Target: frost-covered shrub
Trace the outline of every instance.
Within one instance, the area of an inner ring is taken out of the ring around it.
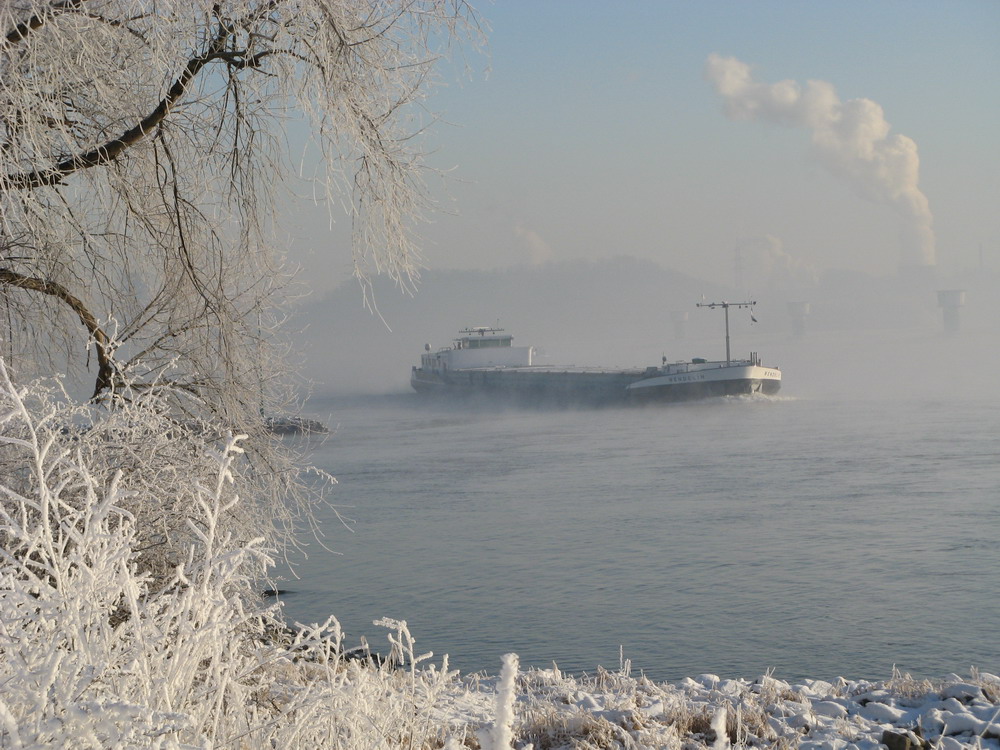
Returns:
[[[63,404],[39,387],[15,388],[0,363],[0,747],[333,747],[352,748],[441,747],[449,737],[465,737],[465,730],[440,713],[444,693],[463,694],[448,666],[423,668],[405,622],[387,621],[394,658],[379,666],[346,658],[337,621],[289,630],[276,607],[264,607],[255,593],[255,576],[271,562],[263,539],[246,537],[239,521],[243,490],[253,487],[238,436],[165,423],[154,399],[136,401],[102,418]],[[170,537],[168,544],[150,545],[155,533]]]
[[[54,387],[36,385],[17,391],[4,373],[0,405],[0,416],[7,439],[0,445],[0,472],[8,496],[33,497],[58,476],[59,505],[80,510],[113,484],[117,492],[115,506],[133,518],[138,569],[152,577],[153,587],[166,584],[206,526],[199,500],[209,484],[216,481],[226,428],[219,423],[179,416],[172,403],[171,388],[131,388],[129,382],[104,403],[74,403]],[[241,503],[225,506],[217,522],[239,545],[260,536],[279,545],[290,538],[297,519],[309,517],[311,504],[321,501],[323,487],[312,493],[289,450],[261,435],[263,425],[246,425],[253,437],[249,452],[229,462],[228,472],[239,479]],[[244,561],[257,577],[264,572],[257,558],[250,556]],[[27,519],[41,512],[24,506]],[[3,544],[13,552],[14,539]],[[71,463],[86,468],[69,471]],[[330,479],[320,475],[320,484]]]
[[[3,616],[0,711],[7,745],[150,745],[185,732],[201,734],[233,698],[245,698],[231,672],[254,658],[246,649],[249,637],[262,630],[263,618],[245,607],[250,574],[268,563],[259,539],[235,543],[228,518],[239,500],[232,467],[240,459],[239,436],[226,436],[213,451],[203,442],[201,456],[194,455],[196,440],[155,434],[162,427],[155,409],[140,405],[123,410],[101,426],[83,420],[80,410],[60,406],[40,390],[16,390],[0,362],[0,449],[4,469],[0,477],[0,607]],[[155,535],[170,536],[169,554],[150,555]],[[168,477],[167,462],[185,452],[187,461]],[[190,505],[183,513],[176,512],[182,502]]]

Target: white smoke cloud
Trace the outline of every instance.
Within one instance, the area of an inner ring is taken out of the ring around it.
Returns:
[[[772,288],[795,288],[805,286],[814,286],[818,281],[819,275],[815,267],[806,261],[793,255],[786,250],[782,239],[769,233],[761,237],[748,238],[740,242],[740,251],[751,269],[763,275],[765,282]]]
[[[541,265],[551,260],[553,256],[553,252],[551,246],[543,239],[539,233],[532,229],[524,226],[521,222],[514,226],[514,234],[522,243],[529,253],[530,261],[533,265]]]
[[[905,135],[891,134],[881,106],[872,100],[862,98],[842,102],[831,84],[823,81],[807,81],[804,88],[791,79],[768,85],[754,80],[749,65],[735,58],[723,57],[713,53],[706,63],[706,76],[725,101],[727,115],[733,119],[756,120],[793,127],[804,127],[810,131],[813,145],[821,160],[832,173],[844,179],[866,199],[890,205],[905,220],[901,240],[903,251],[901,260],[904,265],[934,265],[935,254],[932,218],[927,199],[919,188],[919,158],[916,143]]]

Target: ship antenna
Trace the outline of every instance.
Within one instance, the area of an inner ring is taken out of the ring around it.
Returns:
[[[752,308],[756,305],[756,301],[752,301],[737,303],[731,303],[724,301],[723,302],[697,303],[697,307],[704,307],[713,308],[720,307],[724,308],[725,318],[726,348],[726,364],[729,365],[731,361],[730,344],[729,311],[729,307],[744,308],[750,308],[752,318]]]

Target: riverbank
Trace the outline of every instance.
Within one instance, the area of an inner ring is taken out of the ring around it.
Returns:
[[[654,682],[634,673],[626,660],[615,672],[599,668],[593,674],[574,676],[561,673],[557,667],[519,671],[515,655],[507,655],[500,677],[454,674],[447,689],[428,690],[436,699],[420,712],[437,728],[438,742],[426,746],[457,750],[461,748],[558,750],[574,748],[697,748],[760,747],[841,750],[940,748],[1000,748],[1000,676],[973,670],[966,678],[952,673],[938,680],[920,679],[898,673],[882,681],[838,679],[835,683],[815,679],[793,684],[768,674],[752,681],[707,674],[670,684]],[[440,680],[441,672],[432,668],[420,678],[428,688]]]
[[[809,750],[957,750],[961,748],[1000,749],[1000,676],[972,668],[967,675],[949,674],[936,679],[917,677],[897,671],[884,680],[851,679],[786,681],[770,672],[750,681],[705,674],[672,682],[650,680],[621,655],[618,667],[579,674],[564,673],[556,666],[520,670],[516,654],[505,655],[499,675],[449,671],[447,655],[437,665],[432,654],[420,655],[405,622],[386,619],[373,624],[390,629],[388,657],[362,658],[367,651],[339,651],[325,669],[332,669],[343,689],[335,699],[345,710],[336,721],[341,738],[354,733],[344,727],[356,727],[373,747],[416,747],[449,750],[684,750],[742,748],[803,748]],[[320,629],[304,636],[312,654],[323,640]],[[355,696],[379,694],[379,708],[372,711]],[[332,619],[333,630],[339,640],[340,629]],[[373,726],[358,727],[366,718]]]

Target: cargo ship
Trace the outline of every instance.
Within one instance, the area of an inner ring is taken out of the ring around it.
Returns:
[[[487,396],[530,403],[603,404],[667,402],[752,394],[774,395],[781,387],[781,370],[776,367],[763,365],[756,352],[743,359],[733,359],[730,354],[729,307],[753,308],[756,302],[700,302],[698,307],[721,308],[725,311],[726,359],[715,361],[699,358],[688,361],[667,362],[665,356],[659,366],[628,369],[539,365],[534,363],[535,349],[530,346],[513,346],[513,337],[499,327],[481,326],[463,329],[450,347],[434,351],[427,344],[419,366],[412,366],[411,385],[417,393],[453,396]]]

